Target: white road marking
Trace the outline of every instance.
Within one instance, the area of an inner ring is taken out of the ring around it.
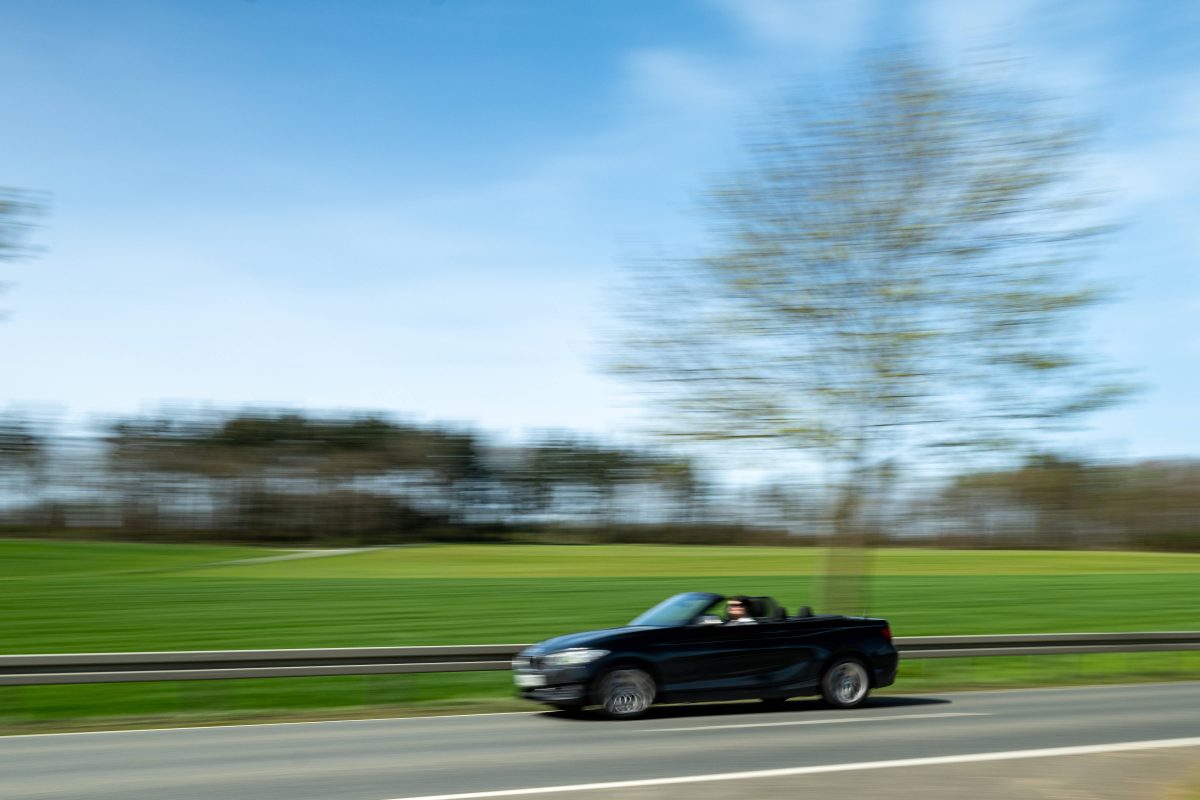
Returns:
[[[197,731],[271,727],[304,726],[331,724],[347,724],[420,721],[427,720],[503,716],[532,716],[547,713],[542,711],[514,711],[510,712],[482,712],[458,714],[424,715],[404,717],[358,718],[250,723],[230,723],[207,725],[115,729],[78,731],[70,731],[22,734],[0,734],[0,746],[6,741],[16,739],[67,736],[91,736],[105,734],[115,734],[156,733],[180,731]]]
[[[945,694],[976,696],[1002,695],[1016,693],[1034,693],[1088,691],[1121,689],[1166,688],[1188,687],[1195,685],[1200,685],[1200,681],[1188,680],[1180,680],[1174,681],[1169,680],[1153,682],[1081,684],[1065,686],[1016,687],[1012,688],[963,690]],[[935,693],[924,693],[933,696],[942,696]]]
[[[827,719],[715,725],[665,728],[643,729],[638,732],[651,733],[693,731],[789,726],[835,724],[900,720],[980,716],[986,716],[992,714],[977,712],[945,712],[939,713],[858,717],[847,717]]]
[[[1167,748],[1200,747],[1200,737],[1111,743],[1106,744],[995,752],[813,766],[622,781],[474,792],[403,797],[392,800],[465,800],[598,790],[610,790],[709,782],[798,776],[827,773],[894,768],[914,767],[1052,757],[1071,756]]]
[[[17,739],[68,736],[92,736],[104,734],[129,734],[159,732],[216,730],[228,729],[348,724],[390,722],[407,722],[442,719],[509,716],[542,716],[550,712],[543,710],[531,711],[481,712],[454,714],[424,715],[370,718],[357,718],[268,722],[220,723],[208,725],[179,726],[71,731],[18,734],[0,734],[0,742]],[[732,726],[710,726],[715,727],[748,727],[802,724],[817,724],[825,721],[747,724]],[[833,722],[868,721],[872,719],[882,719],[886,717],[863,718],[827,720]],[[931,715],[910,715],[915,716],[958,716],[985,715],[962,713]],[[657,731],[686,730],[703,730],[703,727],[674,729],[653,729]]]

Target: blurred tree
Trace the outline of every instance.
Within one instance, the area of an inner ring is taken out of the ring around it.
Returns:
[[[590,522],[610,529],[620,521],[685,519],[690,517],[704,496],[704,488],[691,462],[641,450],[619,448],[566,432],[546,433],[530,444],[518,447],[490,448],[487,476],[493,493],[510,517],[543,522],[555,517],[561,521]]]
[[[1023,547],[1035,546],[1067,548],[1131,546],[1137,548],[1200,549],[1200,463],[1190,460],[1103,464],[1089,464],[1049,454],[1031,457],[1017,469],[965,473],[938,491],[928,515],[938,520],[956,546],[978,544],[981,538],[988,543]]]
[[[532,496],[540,499],[544,508],[557,501],[565,506],[568,514],[578,516],[582,512],[597,519],[606,527],[611,526],[616,515],[618,494],[621,487],[648,480],[649,460],[639,453],[607,447],[578,436],[559,434],[547,438],[532,447],[528,461],[528,470]]]
[[[27,235],[33,226],[33,221],[43,210],[42,204],[29,194],[21,191],[0,187],[0,261],[13,260],[29,256],[33,252],[26,242]],[[0,290],[6,287],[0,284]]]
[[[941,493],[944,506],[953,506],[955,502],[970,507],[973,501],[980,512],[994,514],[1002,508],[1023,510],[1023,545],[1069,549],[1098,543],[1097,529],[1106,521],[1101,509],[1105,501],[1107,471],[1052,454],[1037,454],[1028,457],[1020,468],[1010,470],[976,473],[960,476]]]
[[[475,475],[470,471],[474,438],[454,431],[408,427],[374,416],[317,418],[300,413],[244,412],[236,414],[197,415],[181,414],[120,421],[109,428],[109,465],[122,497],[128,527],[152,527],[163,506],[181,506],[180,497],[198,494],[198,480],[206,483],[213,500],[208,504],[229,521],[221,524],[240,530],[270,524],[296,527],[291,518],[304,514],[303,527],[336,529],[358,502],[363,508],[362,517],[378,517],[380,486],[373,487],[377,496],[354,486],[359,479],[395,478],[403,484],[399,492],[428,502],[431,485],[444,495],[437,504],[461,514],[460,490]],[[328,514],[319,503],[290,503],[289,497],[327,497]],[[279,509],[291,507],[295,510],[285,523]]]
[[[0,416],[0,472],[10,496],[6,505],[12,506],[18,504],[33,505],[45,466],[47,445],[45,438],[30,421],[13,415]]]
[[[147,529],[166,523],[164,508],[176,519],[191,515],[187,525],[246,531],[256,529],[325,531],[328,539],[339,529],[353,535],[354,519],[369,521],[373,538],[383,534],[378,528],[387,520],[397,536],[409,534],[398,526],[508,524],[503,510],[518,506],[514,499],[530,483],[525,469],[502,471],[481,434],[448,426],[402,424],[380,415],[313,415],[303,412],[250,411],[197,414],[178,411],[154,417],[125,419],[107,429],[109,489],[117,497],[128,528]],[[574,478],[552,474],[544,477],[550,483]],[[198,524],[201,516],[210,518],[206,525]]]
[[[865,605],[866,548],[857,548],[882,521],[871,501],[889,491],[902,465],[920,448],[1001,447],[1028,440],[1047,427],[1114,401],[1125,392],[1085,357],[1071,324],[1075,313],[1101,298],[1078,271],[1103,233],[1096,195],[1085,186],[1080,160],[1088,140],[1086,127],[1057,113],[1046,99],[995,80],[958,81],[903,51],[869,62],[832,90],[786,95],[749,134],[747,166],[713,185],[701,206],[711,230],[711,251],[696,257],[660,260],[638,271],[623,308],[630,324],[615,370],[647,385],[666,410],[663,433],[704,440],[756,440],[818,454],[837,497],[830,513],[834,537],[825,589],[829,609],[860,611]]]

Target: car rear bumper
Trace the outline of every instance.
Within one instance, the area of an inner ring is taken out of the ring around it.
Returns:
[[[893,653],[873,659],[872,679],[874,688],[881,688],[894,684],[897,675],[899,658],[898,654]]]

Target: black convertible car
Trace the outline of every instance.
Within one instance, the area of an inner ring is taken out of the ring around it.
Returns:
[[[561,636],[538,643],[519,653],[513,660],[514,681],[522,697],[570,711],[597,704],[609,718],[632,718],[642,713],[653,703],[760,698],[778,704],[790,697],[819,694],[832,707],[853,708],[864,702],[871,688],[892,685],[899,660],[886,619],[813,614],[807,607],[792,617],[770,597],[741,598],[755,624],[733,624],[718,614],[727,603],[723,595],[691,591],[667,599],[623,627]]]

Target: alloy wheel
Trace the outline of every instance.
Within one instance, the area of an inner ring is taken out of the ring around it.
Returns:
[[[832,667],[826,681],[826,686],[834,704],[844,707],[850,707],[856,705],[863,700],[869,689],[869,679],[865,668],[860,662],[853,660],[845,660]]]
[[[640,715],[652,704],[655,694],[655,685],[653,679],[641,669],[616,669],[609,673],[602,679],[600,687],[600,700],[606,715],[615,718],[630,718]]]

